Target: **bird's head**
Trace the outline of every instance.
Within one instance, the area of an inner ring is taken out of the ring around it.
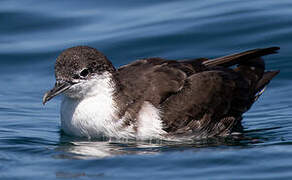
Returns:
[[[78,98],[86,94],[91,91],[92,85],[96,80],[100,79],[105,78],[105,74],[109,74],[114,73],[115,69],[110,61],[100,52],[94,48],[89,47],[85,46],[78,46],[67,49],[60,54],[57,59],[55,65],[55,74],[56,82],[54,88],[47,92],[43,97],[43,104],[59,94],[63,93],[68,96],[74,98]]]

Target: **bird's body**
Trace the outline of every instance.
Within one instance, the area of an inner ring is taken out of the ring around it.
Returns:
[[[157,138],[165,138],[179,136],[207,137],[220,136],[226,136],[242,130],[241,121],[243,113],[247,111],[262,92],[261,91],[279,71],[265,71],[264,61],[260,57],[264,55],[275,53],[278,48],[276,47],[254,50],[210,60],[204,58],[189,60],[167,60],[159,58],[142,59],[116,69],[112,65],[100,52],[93,48],[78,46],[66,50],[58,57],[55,68],[57,82],[55,88],[44,96],[44,102],[64,91],[64,96],[61,107],[61,126],[65,133],[75,136],[92,138],[103,137],[148,139]]]

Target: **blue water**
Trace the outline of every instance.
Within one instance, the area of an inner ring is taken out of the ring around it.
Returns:
[[[176,1],[171,0],[117,1],[110,0],[104,1],[72,1],[0,0],[0,159],[0,179],[120,179],[240,179],[292,179],[292,44],[292,0],[251,0],[239,1],[235,0],[203,1],[186,0]],[[249,112],[245,114],[243,124],[245,128],[244,139],[212,139],[190,142],[141,142],[105,141],[78,139],[63,135],[60,131],[59,110],[60,99],[56,98],[43,107],[41,101],[43,94],[54,85],[54,62],[59,53],[64,49],[76,45],[87,45],[97,48],[106,54],[116,66],[126,64],[138,58],[154,56],[175,59],[182,58],[215,57],[253,48],[273,46],[281,46],[280,54],[265,57],[268,69],[280,69],[281,73],[271,83],[263,96],[255,104]]]

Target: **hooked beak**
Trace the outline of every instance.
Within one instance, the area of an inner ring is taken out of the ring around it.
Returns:
[[[55,84],[54,88],[47,92],[45,94],[43,97],[42,102],[44,106],[45,104],[45,103],[54,97],[65,91],[70,88],[73,84],[69,82],[65,81],[57,81]]]

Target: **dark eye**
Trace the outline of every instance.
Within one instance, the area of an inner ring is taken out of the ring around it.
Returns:
[[[89,74],[89,70],[87,69],[85,69],[81,71],[80,74],[81,77],[85,77]]]

